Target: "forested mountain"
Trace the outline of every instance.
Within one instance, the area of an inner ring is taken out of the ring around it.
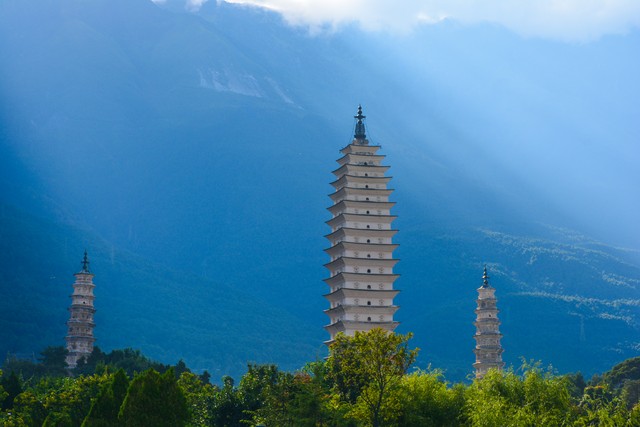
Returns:
[[[609,102],[617,92],[638,93],[636,64],[629,60],[640,35],[610,37],[581,47],[534,40],[522,40],[503,29],[487,26],[468,28],[449,22],[422,29],[408,38],[361,32],[358,28],[316,35],[285,25],[276,14],[210,1],[194,14],[174,2],[159,5],[146,0],[34,1],[4,0],[0,5],[0,312],[0,352],[28,353],[63,341],[69,292],[84,248],[88,249],[95,272],[98,344],[103,348],[134,346],[167,363],[182,357],[196,370],[237,375],[247,361],[274,362],[287,369],[324,355],[324,265],[331,173],[339,149],[350,141],[356,104],[364,105],[369,138],[388,156],[397,214],[401,332],[414,331],[422,363],[447,369],[451,378],[463,378],[471,369],[475,299],[483,264],[487,263],[499,299],[506,361],[517,364],[520,357],[541,359],[564,372],[579,370],[591,374],[637,353],[640,259],[633,217],[638,201],[633,164],[634,130],[628,118],[637,116],[637,104]]]

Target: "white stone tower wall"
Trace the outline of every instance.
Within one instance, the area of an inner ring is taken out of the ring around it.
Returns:
[[[93,291],[95,287],[93,280],[94,275],[88,269],[89,264],[86,252],[85,253],[82,270],[74,275],[76,279],[73,285],[73,292],[71,296],[71,306],[69,307],[70,317],[67,323],[66,347],[68,351],[67,360],[68,367],[72,369],[76,367],[80,358],[89,356],[93,350],[93,345],[95,341],[93,330],[95,326],[94,319],[95,308],[94,307],[94,296]]]
[[[329,325],[325,326],[330,335],[329,343],[341,332],[352,337],[356,331],[367,331],[377,327],[392,331],[398,326],[393,317],[398,308],[393,301],[398,292],[393,286],[398,276],[392,271],[397,261],[392,255],[397,246],[391,241],[396,232],[391,225],[396,218],[390,213],[394,203],[388,200],[392,190],[387,187],[391,177],[384,176],[388,168],[382,164],[385,156],[377,154],[380,146],[370,145],[364,133],[363,115],[359,108],[357,119],[356,132],[351,143],[341,150],[342,157],[338,159],[339,168],[333,171],[336,178],[332,184],[335,190],[330,196],[334,204],[328,208],[333,217],[327,222],[332,232],[326,236],[332,246],[326,250],[331,260],[326,264],[330,277],[324,281],[330,286],[330,292],[326,296],[330,307],[325,312],[329,318]]]
[[[504,366],[502,359],[503,350],[500,342],[502,335],[499,330],[500,322],[498,318],[497,300],[495,296],[495,289],[489,284],[487,272],[485,267],[483,278],[483,284],[478,290],[475,327],[476,325],[476,334],[473,336],[476,341],[476,346],[474,350],[476,357],[476,361],[473,365],[476,371],[476,378],[482,378],[491,369],[502,369]]]

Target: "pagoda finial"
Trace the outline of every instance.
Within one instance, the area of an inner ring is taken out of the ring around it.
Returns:
[[[363,140],[366,139],[365,130],[365,126],[363,120],[363,119],[367,117],[362,114],[362,108],[360,104],[358,107],[358,112],[356,116],[353,117],[359,121],[357,121],[355,129],[355,133],[354,137],[359,140]]]
[[[489,277],[487,273],[487,267],[485,263],[484,268],[484,270],[482,280],[483,278],[483,283],[482,287],[484,287],[485,288],[490,286],[489,281]]]
[[[90,261],[89,263],[87,251],[85,248],[84,255],[82,262],[82,268],[81,273],[90,273],[89,267]]]

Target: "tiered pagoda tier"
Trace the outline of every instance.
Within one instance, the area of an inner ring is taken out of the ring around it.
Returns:
[[[68,330],[67,336],[65,337],[68,354],[66,359],[68,366],[72,369],[76,367],[79,360],[83,357],[87,357],[92,353],[95,340],[93,330],[95,326],[94,319],[94,315],[95,311],[93,290],[95,286],[92,281],[94,276],[89,269],[89,261],[85,250],[81,271],[74,275],[76,279],[73,285],[73,292],[71,296],[72,302],[69,308],[70,314],[70,318],[67,322]]]
[[[475,324],[477,333],[473,336],[476,341],[476,346],[474,350],[476,357],[476,361],[473,365],[476,371],[476,378],[482,378],[489,370],[493,368],[501,370],[504,366],[502,359],[503,349],[500,342],[502,335],[499,331],[500,322],[498,318],[497,300],[495,296],[495,289],[489,283],[489,277],[485,266],[483,277],[483,284],[478,290],[479,296],[477,300],[477,308],[475,312],[477,316]]]
[[[393,190],[387,187],[391,177],[384,176],[389,166],[382,165],[385,156],[377,154],[380,146],[370,144],[366,137],[362,111],[359,106],[354,140],[341,150],[342,156],[337,160],[339,167],[332,173],[337,177],[331,184],[336,190],[330,196],[334,204],[328,208],[333,217],[327,223],[331,228],[331,233],[326,236],[331,246],[325,250],[331,258],[325,266],[331,274],[325,281],[331,289],[325,296],[330,303],[330,308],[324,311],[331,318],[325,329],[330,333],[330,344],[340,332],[352,337],[356,331],[366,331],[378,327],[392,332],[398,324],[393,318],[398,306],[394,305],[394,297],[400,292],[394,289],[394,283],[398,276],[392,271],[398,260],[393,257],[393,251],[398,247],[391,241],[397,230],[393,229],[392,224],[396,217],[390,213],[394,203],[388,200]]]

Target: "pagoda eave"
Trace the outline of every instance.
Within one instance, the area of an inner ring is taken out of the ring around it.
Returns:
[[[371,229],[361,228],[341,227],[335,231],[324,236],[326,238],[330,240],[338,236],[346,237],[347,235],[357,237],[378,237],[389,238],[394,236],[398,231],[397,229]]]
[[[335,227],[341,224],[345,223],[349,221],[354,222],[361,222],[366,223],[366,222],[387,224],[391,224],[398,217],[394,215],[364,214],[340,213],[340,214],[333,218],[325,222],[325,223],[331,227]]]
[[[340,272],[335,275],[322,280],[330,286],[340,283],[344,283],[348,281],[373,282],[392,283],[401,276],[398,274],[382,274],[362,273],[344,272]]]
[[[370,289],[341,288],[333,292],[323,295],[328,300],[332,302],[338,301],[344,298],[362,298],[381,299],[379,298],[392,299],[396,297],[401,290],[395,289],[390,290]]]
[[[363,165],[364,162],[371,163],[378,165],[386,158],[386,155],[374,154],[369,154],[349,153],[336,160],[339,166],[350,165]]]
[[[348,186],[349,183],[371,183],[375,185],[379,185],[386,184],[392,179],[392,176],[369,176],[368,174],[365,176],[360,175],[356,175],[345,174],[330,183],[337,190],[345,186]]]
[[[364,143],[360,143],[358,139],[353,139],[353,141],[348,145],[339,150],[343,154],[366,152],[375,154],[378,150],[382,148],[381,145],[372,145],[368,143],[368,139],[364,139]]]
[[[384,188],[376,188],[368,187],[370,188],[362,187],[349,187],[345,186],[334,192],[327,195],[336,203],[343,200],[349,200],[343,198],[350,194],[355,194],[373,196],[388,196],[393,193],[394,189]]]
[[[381,252],[388,253],[392,252],[400,246],[397,244],[377,243],[353,242],[342,241],[328,248],[323,251],[331,255],[331,254],[337,251],[355,250],[362,251]]]
[[[384,314],[393,315],[399,308],[399,306],[393,305],[354,305],[352,304],[348,305],[345,304],[324,310],[323,312],[330,316],[333,315],[359,314],[364,315],[368,314],[373,315],[379,315]]]
[[[333,336],[340,332],[353,331],[360,331],[364,332],[376,328],[381,328],[390,331],[395,330],[400,323],[396,321],[385,321],[381,322],[371,321],[354,321],[348,320],[346,321],[343,320],[324,326],[324,329],[328,331]],[[330,343],[334,340],[329,340],[324,343]]]
[[[351,171],[356,171],[361,172],[370,171],[383,174],[391,167],[385,166],[369,164],[365,165],[345,164],[331,172],[333,174],[339,179],[342,175],[347,174]]]
[[[371,268],[379,267],[392,268],[400,259],[389,259],[367,258],[341,257],[324,265],[327,269],[331,270],[337,267],[356,266],[365,268],[366,267],[373,267]],[[375,273],[366,273],[369,275]]]

